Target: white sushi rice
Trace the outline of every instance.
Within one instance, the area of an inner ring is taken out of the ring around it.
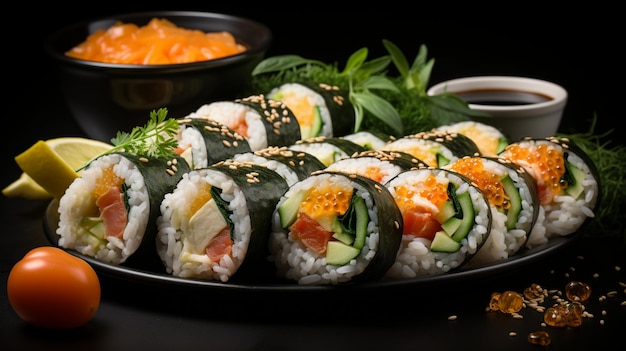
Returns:
[[[166,272],[179,277],[227,282],[238,269],[243,262],[246,255],[252,230],[245,197],[243,193],[233,180],[225,174],[216,170],[208,169],[198,169],[185,174],[172,193],[166,194],[160,208],[161,214],[157,219],[158,232],[156,245],[158,254],[166,266]],[[228,204],[228,209],[231,213],[230,218],[234,224],[234,243],[232,249],[232,255],[224,255],[219,262],[211,262],[205,252],[206,245],[201,238],[192,237],[189,230],[190,208],[191,204],[199,189],[207,183],[221,189],[221,196]]]
[[[91,163],[89,167],[83,170],[80,177],[71,184],[59,201],[59,209],[60,221],[56,232],[59,236],[58,245],[62,247],[75,250],[80,253],[107,263],[118,264],[125,262],[140,246],[147,227],[150,210],[149,195],[142,175],[133,162],[117,153],[103,156]],[[113,165],[114,174],[123,179],[127,188],[125,194],[130,208],[128,212],[128,221],[121,239],[109,236],[104,243],[97,244],[92,235],[81,224],[82,218],[93,216],[97,208],[95,204],[96,199],[93,195],[98,179],[102,177],[103,170]]]
[[[387,272],[386,277],[393,279],[407,279],[422,276],[442,274],[460,266],[480,250],[488,236],[490,207],[484,198],[482,192],[456,175],[440,169],[421,169],[404,172],[390,181],[385,185],[395,197],[395,187],[402,186],[411,188],[412,184],[418,184],[424,182],[429,175],[435,175],[438,183],[446,185],[451,182],[457,186],[456,193],[460,195],[469,191],[475,213],[475,223],[465,238],[461,240],[461,248],[455,253],[431,252],[431,240],[421,238],[405,233],[395,262]],[[426,198],[421,198],[417,201],[429,202]]]
[[[498,151],[497,147],[500,140],[506,140],[506,138],[502,131],[493,126],[475,121],[463,121],[437,127],[436,130],[450,132],[454,132],[462,134],[471,139],[478,147],[482,155],[489,156],[493,156],[497,155]]]
[[[203,105],[196,111],[186,117],[195,118],[199,117],[212,119],[242,134],[247,140],[252,151],[256,151],[268,147],[266,131],[262,118],[259,113],[249,106],[242,103],[231,101],[218,101]],[[241,132],[238,127],[243,124],[247,125],[246,132]]]
[[[347,282],[364,271],[376,254],[379,242],[378,211],[368,191],[361,186],[351,181],[347,177],[333,174],[315,174],[293,185],[283,196],[277,205],[276,209],[287,199],[303,189],[315,188],[328,185],[349,191],[353,189],[356,194],[364,199],[367,207],[370,220],[367,227],[367,234],[365,244],[359,255],[348,263],[342,266],[326,264],[326,257],[306,248],[299,240],[292,239],[287,230],[281,229],[279,212],[274,210],[272,221],[272,231],[269,242],[270,255],[269,260],[275,263],[278,275],[290,280],[294,280],[303,285],[337,284]]]
[[[369,131],[361,131],[353,133],[343,136],[342,138],[346,139],[364,147],[369,150],[380,150],[386,145],[387,141],[383,140]]]
[[[350,157],[351,156],[339,147],[333,144],[326,142],[301,142],[288,146],[288,149],[295,151],[299,151],[308,153],[316,157],[326,166],[328,166],[338,160]]]
[[[278,96],[285,95],[293,96],[293,98],[306,100],[309,105],[313,107],[317,106],[319,109],[320,115],[322,119],[322,125],[320,133],[316,135],[307,135],[306,131],[309,126],[301,126],[302,138],[322,136],[327,137],[333,137],[333,128],[331,115],[323,96],[303,84],[295,83],[287,83],[271,90],[267,97],[278,101],[282,101]],[[290,103],[283,101],[289,107]],[[296,120],[298,117],[296,114]]]
[[[179,129],[175,138],[178,140],[178,147],[184,150],[181,156],[185,159],[192,169],[208,166],[208,156],[206,144],[203,137],[200,132],[200,131],[193,127],[187,127],[183,124]]]
[[[257,155],[253,152],[248,152],[246,153],[238,154],[233,157],[233,161],[244,162],[248,162],[259,165],[264,166],[276,172],[283,177],[289,186],[293,185],[293,184],[299,180],[297,173],[283,163],[278,161],[267,158]]]
[[[369,177],[383,184],[403,171],[402,167],[396,165],[389,161],[382,160],[375,157],[357,157],[355,158],[345,158],[334,162],[327,167],[326,170],[358,174],[364,176]],[[380,179],[372,177],[375,175],[380,177]]]

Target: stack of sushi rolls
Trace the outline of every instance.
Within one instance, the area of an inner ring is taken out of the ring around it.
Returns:
[[[352,141],[338,137],[324,137],[320,136],[297,141],[297,142],[287,147],[292,150],[305,152],[313,155],[319,159],[325,166],[328,166],[339,159],[347,158],[356,153],[362,152],[367,150],[366,148]]]
[[[359,174],[372,179],[382,184],[384,184],[392,178],[402,172],[413,168],[426,166],[425,164],[411,155],[403,152],[394,151],[372,150],[368,150],[351,155],[350,157],[341,159],[330,164],[325,170]]]
[[[379,183],[364,176],[323,170],[316,172],[291,186],[278,203],[272,218],[272,231],[269,242],[270,260],[275,264],[278,277],[297,282],[302,285],[334,285],[381,279],[393,263],[400,245],[402,234],[402,216],[389,191]]]
[[[229,281],[233,276],[248,267],[252,269],[260,262],[267,262],[270,222],[275,206],[280,198],[288,189],[285,179],[276,172],[265,167],[251,163],[226,160],[201,169],[196,169],[183,175],[173,191],[165,195],[160,207],[160,215],[157,221],[158,231],[156,245],[158,254],[166,268],[167,272],[178,277],[225,282]]]
[[[252,95],[247,97],[228,101],[218,101],[203,105],[187,117],[194,118],[208,118],[218,121],[242,135],[246,138],[253,152],[271,146],[284,146],[289,145],[301,139],[300,126],[291,110],[284,103],[267,98],[263,95]]]
[[[596,166],[587,154],[573,142],[565,138],[550,137],[542,139],[526,138],[507,146],[500,156],[513,162],[524,168],[535,180],[537,184],[539,202],[545,217],[542,222],[546,232],[543,237],[539,236],[533,239],[532,245],[538,245],[548,241],[551,237],[566,236],[575,232],[584,224],[587,219],[594,217],[594,212],[600,201],[600,179]]]
[[[449,164],[445,168],[459,173],[469,178],[485,195],[490,205],[492,214],[492,224],[490,234],[486,243],[468,263],[473,265],[497,262],[510,257],[517,253],[524,245],[531,232],[537,224],[540,209],[538,203],[536,182],[522,167],[502,158],[475,155],[463,157]]]
[[[428,166],[440,168],[461,157],[480,153],[478,146],[468,137],[460,133],[443,131],[432,130],[427,132],[421,132],[405,136],[397,139],[386,144],[382,149],[388,151],[400,151],[408,153],[425,162]]]
[[[491,231],[492,215],[488,201],[482,191],[466,177],[449,170],[429,167],[409,170],[401,173],[385,184],[391,193],[403,216],[402,244],[398,252],[395,262],[387,273],[387,277],[393,279],[408,279],[422,276],[443,274],[464,264],[484,245]]]
[[[351,133],[355,124],[355,116],[354,109],[348,97],[348,93],[337,86],[320,82],[289,82],[276,87],[267,93],[268,98],[284,102],[291,109],[299,124],[302,139],[321,136],[328,137],[337,137]]]
[[[288,147],[270,147],[257,151],[252,151],[245,153],[235,155],[232,160],[243,162],[249,162],[261,165],[278,172],[287,182],[290,185],[309,176],[312,172],[324,169],[325,165],[316,157],[306,152],[289,150]]]
[[[181,156],[152,158],[140,157],[132,154],[119,152],[104,155],[97,158],[81,171],[81,176],[73,181],[59,201],[59,224],[56,232],[59,236],[58,245],[104,262],[114,264],[127,263],[136,267],[147,267],[159,262],[155,249],[156,219],[159,214],[159,207],[164,197],[191,168]]]
[[[227,126],[215,120],[209,118],[200,117],[196,118],[182,118],[177,120],[179,124],[179,128],[176,136],[177,142],[176,152],[182,156],[192,168],[201,168],[217,162],[223,161],[239,153],[251,151],[250,145],[245,137]]]
[[[459,133],[469,137],[477,146],[481,154],[487,156],[495,156],[504,150],[504,149],[509,143],[508,139],[501,130],[493,126],[479,122],[473,121],[463,121],[440,126],[435,130]]]

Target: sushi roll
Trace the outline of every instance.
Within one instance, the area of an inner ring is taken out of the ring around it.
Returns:
[[[248,141],[240,134],[220,122],[207,118],[183,118],[177,120],[179,124],[179,129],[175,137],[177,141],[177,145],[176,152],[183,157],[192,168],[201,168],[230,158],[236,154],[251,151]]]
[[[332,285],[375,280],[381,278],[393,263],[401,242],[402,217],[389,191],[378,183],[366,177],[335,172],[319,171],[291,186],[277,205],[272,218],[272,231],[269,243],[270,259],[276,266],[278,276],[302,285]]]
[[[358,131],[360,132],[351,133],[340,137],[354,142],[364,147],[368,150],[379,150],[383,148],[387,143],[394,140],[391,136],[383,134],[379,132],[369,131]]]
[[[469,178],[485,195],[490,205],[492,214],[492,224],[490,234],[486,243],[468,263],[472,265],[476,264],[493,263],[510,257],[517,253],[525,244],[532,230],[541,225],[537,220],[540,209],[537,194],[535,181],[524,169],[507,160],[498,157],[476,156],[466,156],[448,164],[445,168],[459,173]]]
[[[587,154],[573,142],[565,138],[549,137],[544,139],[537,139],[527,138],[511,144],[502,152],[500,156],[517,164],[525,169],[535,180],[537,184],[539,202],[544,214],[543,224],[545,228],[544,237],[538,237],[533,244],[539,244],[545,242],[552,237],[569,235],[576,232],[587,220],[595,216],[594,212],[599,204],[601,192],[600,178],[596,166]]]
[[[461,266],[480,250],[486,241],[491,230],[492,216],[489,203],[481,190],[467,178],[453,171],[435,168],[421,168],[402,172],[385,184],[394,198],[403,216],[402,243],[395,262],[385,276],[392,279],[403,279],[442,274]]]
[[[349,140],[336,137],[315,137],[297,141],[297,142],[287,147],[291,150],[305,152],[315,156],[326,166],[328,166],[339,159],[347,158],[356,153],[367,151],[364,147]]]
[[[268,98],[283,102],[291,109],[299,124],[302,139],[321,136],[328,137],[338,137],[352,132],[355,124],[355,114],[347,93],[336,86],[323,83],[300,82],[284,83],[267,93]]]
[[[289,186],[298,181],[308,177],[311,173],[325,168],[325,165],[316,157],[305,152],[289,150],[287,147],[270,147],[257,151],[244,153],[233,156],[233,160],[241,162],[249,162],[261,165],[269,168],[275,171],[285,178]]]
[[[252,151],[260,150],[269,146],[287,146],[301,139],[300,127],[293,113],[284,103],[266,98],[264,95],[254,95],[244,98],[237,99],[230,101],[218,101],[203,105],[196,111],[187,117],[194,118],[200,117],[213,119],[232,129],[246,138]]]
[[[480,151],[475,143],[468,137],[455,132],[434,131],[422,132],[405,136],[388,143],[381,150],[390,151],[400,151],[408,153],[425,162],[428,166],[440,168],[457,159],[464,156],[471,156],[480,153]]]
[[[502,131],[493,126],[479,122],[473,121],[463,121],[437,127],[436,130],[450,132],[454,132],[462,134],[470,138],[477,146],[481,154],[485,156],[494,156],[503,151],[508,144],[508,138],[504,135]]]
[[[184,175],[173,191],[165,195],[160,207],[160,215],[158,219],[157,251],[168,273],[179,277],[222,282],[230,281],[235,274],[245,270],[247,266],[253,267],[260,262],[267,262],[268,249],[267,245],[271,219],[274,208],[281,196],[288,188],[286,181],[277,173],[265,167],[249,163],[228,160],[200,169],[194,170]]]
[[[59,237],[58,245],[106,263],[117,264],[125,263],[134,267],[149,267],[160,263],[155,249],[156,223],[160,204],[165,194],[172,190],[185,173],[190,172],[190,167],[182,157],[147,158],[125,153],[113,153],[99,157],[89,164],[69,187],[59,201],[59,223],[56,233]]]
[[[392,178],[402,172],[413,168],[426,166],[423,162],[404,152],[376,150],[367,150],[331,163],[325,170],[351,173],[363,175],[380,183],[384,184]]]

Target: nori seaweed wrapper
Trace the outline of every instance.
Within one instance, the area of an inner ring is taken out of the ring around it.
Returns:
[[[157,254],[155,243],[157,228],[156,220],[160,213],[160,205],[163,199],[166,194],[172,192],[185,173],[189,172],[190,168],[188,164],[182,157],[175,155],[166,157],[150,158],[123,152],[116,152],[131,161],[135,165],[142,176],[149,196],[149,217],[147,226],[141,243],[135,253],[129,256],[123,264],[137,268],[151,268],[162,264]]]
[[[269,234],[271,229],[271,219],[275,208],[282,195],[288,190],[287,182],[278,173],[263,166],[247,162],[239,162],[231,160],[227,160],[207,167],[223,173],[230,177],[238,186],[244,195],[250,221],[251,233],[246,256],[235,275],[240,276],[250,274],[250,278],[256,280],[255,273],[264,272],[258,268],[259,264],[267,264]],[[250,267],[250,271],[246,272],[246,267]]]
[[[245,137],[223,124],[209,118],[196,117],[192,118],[183,118],[178,120],[179,124],[189,127],[197,129],[203,137],[207,151],[208,165],[228,159],[237,154],[251,151],[250,145]]]
[[[353,106],[350,102],[348,92],[335,85],[328,84],[323,82],[304,82],[303,84],[322,96],[330,113],[332,124],[333,137],[339,137],[353,132],[355,124],[355,114]]]
[[[255,155],[279,162],[285,165],[293,171],[297,176],[301,180],[311,175],[312,172],[325,168],[325,165],[316,157],[311,154],[301,151],[290,150],[286,147],[270,147],[265,149],[253,152]]]
[[[406,136],[409,138],[416,138],[435,141],[450,150],[456,157],[473,156],[481,153],[475,142],[470,138],[462,134],[454,132],[432,130],[427,132],[421,132]]]
[[[372,150],[369,150],[358,153],[351,156],[353,158],[361,158],[370,157],[378,159],[382,161],[388,162],[394,165],[398,166],[404,170],[409,170],[415,168],[427,167],[425,162],[405,152],[398,151]]]
[[[264,125],[268,146],[285,146],[290,145],[301,139],[300,127],[292,111],[282,102],[266,98],[264,95],[253,95],[248,97],[234,100],[235,103],[240,103],[252,109],[259,114]]]

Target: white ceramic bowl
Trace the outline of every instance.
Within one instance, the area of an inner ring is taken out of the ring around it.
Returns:
[[[476,121],[494,126],[499,129],[512,141],[526,137],[541,138],[554,135],[558,130],[568,95],[566,90],[557,84],[543,80],[525,77],[507,76],[476,76],[449,80],[433,85],[428,91],[428,95],[438,95],[446,92],[455,94],[467,102],[471,109],[484,112],[492,116],[487,118],[475,117]]]

